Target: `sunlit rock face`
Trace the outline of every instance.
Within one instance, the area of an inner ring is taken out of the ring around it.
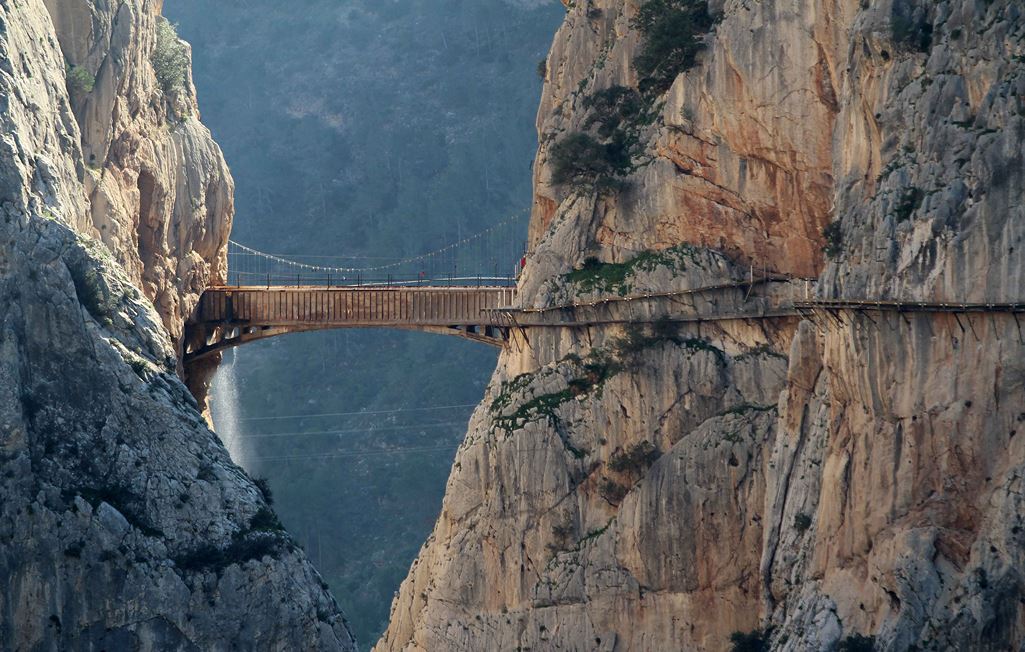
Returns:
[[[0,569],[0,640],[5,649],[130,649],[153,650],[242,649],[353,649],[352,637],[324,583],[269,510],[265,496],[229,458],[176,373],[182,321],[204,285],[224,273],[223,251],[231,214],[231,181],[218,149],[196,117],[192,90],[186,86],[170,100],[158,89],[150,63],[159,3],[52,2],[22,0],[0,3],[0,125],[0,496]],[[91,84],[65,81],[78,67],[87,68]]]
[[[1025,639],[1021,486],[1025,453],[1025,340],[1013,315],[870,314],[670,326],[598,326],[518,332],[505,353],[453,467],[441,516],[397,597],[380,649],[729,649],[731,633],[762,629],[775,650],[827,650],[854,636],[875,637],[875,649],[1017,649]],[[791,3],[711,2],[717,21],[694,65],[648,105],[654,113],[631,132],[638,144],[629,169],[604,195],[557,182],[557,147],[574,132],[595,133],[596,93],[618,86],[638,87],[636,60],[645,41],[633,24],[640,1],[571,2],[548,59],[541,107],[530,259],[521,282],[521,302],[537,307],[710,286],[770,273],[795,279],[784,291],[799,297],[1021,302],[1025,117],[1025,8],[1010,0],[956,0],[924,3],[809,0]],[[752,301],[741,289],[681,300],[677,310],[730,312]],[[601,315],[623,321],[658,317],[650,301],[613,303]]]

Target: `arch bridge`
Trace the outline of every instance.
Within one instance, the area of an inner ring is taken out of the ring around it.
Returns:
[[[451,335],[500,347],[507,338],[510,324],[502,312],[514,304],[516,291],[514,287],[494,286],[343,286],[337,287],[269,286],[265,287],[211,287],[204,292],[193,317],[186,326],[185,362],[189,363],[234,346],[283,334],[341,328],[391,328]]]

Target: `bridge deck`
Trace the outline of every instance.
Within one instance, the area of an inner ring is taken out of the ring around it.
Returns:
[[[512,305],[516,289],[508,287],[371,287],[211,287],[203,294],[195,321],[199,323],[256,323],[281,326],[314,324],[326,327],[367,325],[372,326],[445,326],[459,324],[480,324],[484,312]]]

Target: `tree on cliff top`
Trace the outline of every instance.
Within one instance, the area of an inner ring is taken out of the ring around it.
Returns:
[[[165,95],[171,95],[185,85],[189,62],[189,58],[186,45],[178,36],[176,26],[162,17],[158,17],[156,33],[156,44],[151,57],[151,62],[158,82]]]
[[[699,51],[704,48],[703,36],[715,25],[715,19],[709,14],[707,0],[649,0],[641,6],[631,24],[645,36],[644,43],[640,53],[634,60],[640,79],[640,87],[643,93],[660,94],[668,90],[678,75],[694,65]]]

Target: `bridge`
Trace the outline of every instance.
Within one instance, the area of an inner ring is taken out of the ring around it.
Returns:
[[[514,304],[516,288],[501,286],[371,286],[328,287],[316,286],[214,287],[204,291],[194,317],[187,326],[185,361],[191,362],[240,344],[288,333],[344,328],[392,328],[452,335],[500,347],[508,337],[508,321],[501,319],[501,310]]]
[[[1025,312],[1025,303],[961,303],[859,300],[797,300],[784,293],[750,296],[754,286],[786,282],[763,278],[669,292],[614,296],[591,301],[539,308],[516,308],[516,288],[507,286],[443,286],[435,285],[393,286],[249,286],[211,287],[202,295],[199,307],[186,329],[185,362],[192,362],[231,347],[283,334],[341,328],[393,328],[456,336],[498,347],[504,346],[512,329],[581,327],[663,321],[681,323],[807,319],[816,320],[821,313],[834,316],[840,312],[952,313],[960,324],[960,315],[1008,313],[1018,322],[1018,315]],[[708,307],[708,295],[733,291],[735,295],[725,308]],[[681,298],[702,296],[706,305],[681,305]],[[634,313],[629,307],[643,304],[644,309]],[[736,292],[745,294],[738,302]],[[609,310],[625,304],[626,309]]]
[[[456,276],[461,261],[448,257],[427,271],[401,278],[390,275],[373,279],[363,275],[401,267],[422,269],[440,253],[455,251],[452,246],[417,257],[367,268],[331,267],[320,261],[307,263],[261,252],[233,242],[236,251],[229,251],[229,266],[236,285],[207,288],[186,328],[184,363],[192,363],[231,347],[284,334],[342,328],[392,328],[450,335],[499,347],[505,345],[514,329],[566,328],[665,321],[680,323],[811,319],[822,324],[822,318],[842,323],[844,313],[952,313],[964,332],[961,315],[1005,313],[1013,316],[1021,335],[1019,315],[1025,313],[1025,303],[976,303],[857,299],[814,299],[814,281],[767,274],[755,277],[753,268],[747,279],[729,279],[715,285],[663,292],[608,296],[586,301],[535,308],[518,306],[514,276],[488,276]],[[463,241],[472,243],[495,231],[495,227]],[[254,261],[264,266],[253,270]]]

